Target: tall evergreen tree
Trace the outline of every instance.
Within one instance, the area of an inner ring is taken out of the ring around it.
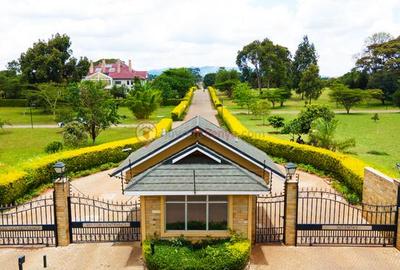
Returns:
[[[293,88],[297,89],[297,93],[301,94],[305,94],[299,89],[299,84],[303,73],[311,64],[317,65],[317,61],[318,57],[314,44],[310,42],[307,35],[303,37],[303,41],[299,44],[294,57],[292,65],[292,72],[293,76],[292,80]]]

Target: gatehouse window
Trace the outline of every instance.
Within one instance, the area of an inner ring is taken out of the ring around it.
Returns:
[[[187,231],[194,230],[227,230],[227,211],[228,203],[226,195],[194,195],[192,196],[166,196],[165,217],[166,230],[183,230]]]

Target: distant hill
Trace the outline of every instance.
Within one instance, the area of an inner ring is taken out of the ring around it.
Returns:
[[[200,68],[200,74],[203,76],[209,73],[213,73],[217,71],[220,68],[217,66],[203,66],[198,68]],[[159,75],[164,71],[170,68],[159,68],[161,69],[156,69],[150,70],[147,72],[151,75]],[[237,67],[224,67],[227,69],[237,69]],[[194,68],[193,66],[192,68]]]

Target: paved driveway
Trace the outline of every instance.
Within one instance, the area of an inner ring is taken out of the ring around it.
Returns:
[[[290,247],[270,245],[257,245],[253,248],[250,269],[257,270],[281,270],[285,269],[289,270],[293,269],[298,270],[343,270],[347,269],[356,270],[391,270],[400,269],[400,252],[393,248],[349,247]],[[30,270],[43,269],[43,255],[47,255],[48,269],[55,269],[60,270],[69,269],[90,270],[94,269],[98,270],[107,269],[144,269],[140,254],[141,250],[138,242],[132,243],[122,243],[116,244],[108,243],[86,244],[72,244],[67,247],[35,248],[19,249],[9,248],[0,248],[0,269],[5,269],[9,270],[18,269],[17,261],[19,256],[26,255],[26,262],[23,267]]]
[[[396,248],[370,247],[290,247],[270,245],[257,245],[253,248],[252,257],[252,262],[251,269],[256,270],[267,270],[271,269],[276,270],[290,269],[301,270],[317,270],[321,269],[328,270],[345,270],[349,269],[354,270],[396,270],[400,269],[400,253]]]

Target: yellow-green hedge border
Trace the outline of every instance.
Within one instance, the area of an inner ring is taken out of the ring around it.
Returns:
[[[192,98],[195,90],[196,90],[196,87],[191,87],[187,93],[185,95],[183,99],[171,112],[171,117],[174,121],[178,121],[183,120],[183,118],[185,114],[191,103]]]
[[[245,140],[272,156],[281,157],[294,162],[312,165],[318,169],[328,172],[336,176],[339,180],[343,182],[360,196],[362,196],[362,187],[364,175],[364,169],[367,165],[362,161],[351,156],[312,146],[295,143],[263,134],[254,133],[250,131],[234,116],[226,108],[222,107],[218,97],[214,88],[209,87],[210,96],[220,116],[231,132],[235,135]]]
[[[6,204],[11,203],[24,195],[31,190],[38,187],[43,184],[51,182],[56,176],[53,167],[54,163],[58,161],[63,161],[66,165],[67,172],[77,172],[100,166],[103,164],[112,162],[116,163],[121,161],[127,157],[128,153],[120,151],[125,148],[130,147],[134,150],[144,145],[145,142],[139,140],[137,137],[132,138],[106,143],[99,145],[61,152],[37,158],[22,164],[19,168],[4,174],[0,174],[0,204]],[[169,118],[163,118],[156,126],[156,136],[160,137],[164,128],[168,132],[172,126],[172,120]]]

